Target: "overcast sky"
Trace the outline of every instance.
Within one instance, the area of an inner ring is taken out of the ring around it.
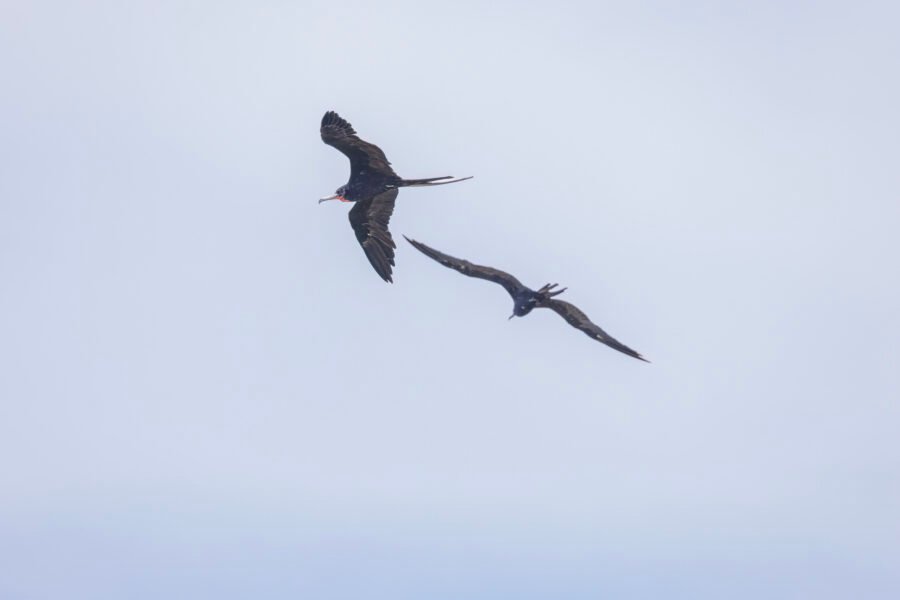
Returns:
[[[19,599],[595,599],[892,599],[900,597],[900,115],[900,11],[891,2],[447,2],[51,2],[8,0],[0,4],[0,451],[0,598]],[[398,244],[394,285],[382,283],[363,256],[340,203],[316,204],[348,179],[348,161],[318,138],[321,115],[333,108],[364,137],[380,145],[402,176],[475,175],[464,184],[401,191],[391,227]],[[534,288],[551,281],[607,331],[654,362],[643,364],[586,338],[548,310],[507,322],[513,303],[500,287],[446,270],[405,243],[402,233],[454,255],[508,270]]]

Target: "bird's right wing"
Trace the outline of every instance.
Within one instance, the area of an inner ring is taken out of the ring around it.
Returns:
[[[410,244],[423,253],[446,267],[453,269],[465,275],[491,281],[502,285],[513,298],[527,288],[513,276],[503,271],[485,266],[474,264],[466,260],[450,256],[429,247],[421,243],[404,236]]]
[[[351,175],[365,172],[373,172],[388,175],[396,175],[384,153],[378,146],[360,139],[350,123],[333,111],[327,111],[323,117],[320,128],[320,132],[323,142],[337,149],[351,160]]]
[[[388,229],[398,191],[395,187],[385,191],[368,200],[358,201],[349,212],[349,220],[358,240],[375,271],[387,282],[392,282],[392,268],[394,264],[394,250],[396,246]]]
[[[551,298],[543,302],[538,303],[537,307],[544,308],[549,308],[564,318],[569,324],[583,332],[590,337],[612,348],[642,361],[649,362],[637,352],[621,343],[608,334],[601,328],[592,322],[585,313],[572,304],[561,300]]]

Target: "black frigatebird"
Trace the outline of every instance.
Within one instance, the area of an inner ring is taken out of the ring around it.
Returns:
[[[514,312],[509,318],[525,316],[535,308],[549,308],[564,318],[569,324],[583,332],[590,337],[612,348],[637,359],[647,362],[639,353],[619,342],[594,323],[579,309],[570,303],[553,298],[568,289],[553,290],[558,284],[547,284],[535,291],[525,286],[515,277],[501,270],[475,264],[468,261],[450,256],[404,236],[415,248],[444,266],[455,270],[465,275],[491,281],[502,285],[514,300]]]
[[[455,178],[448,176],[419,179],[403,179],[395,173],[382,150],[377,146],[359,138],[350,123],[333,111],[327,111],[323,117],[320,129],[322,140],[348,157],[352,166],[349,181],[337,189],[334,195],[319,199],[319,203],[329,200],[357,203],[349,212],[350,223],[368,259],[380,277],[388,282],[392,282],[392,268],[394,264],[394,250],[396,246],[388,229],[388,223],[393,211],[399,187],[429,186],[440,185],[471,179],[471,177]]]

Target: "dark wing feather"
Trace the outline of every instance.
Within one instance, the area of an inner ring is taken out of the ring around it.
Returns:
[[[368,173],[378,173],[384,175],[396,175],[382,150],[377,146],[360,139],[357,135],[351,124],[341,117],[336,112],[330,111],[323,116],[320,131],[323,142],[337,149],[349,158],[351,163],[351,177]]]
[[[585,333],[590,337],[605,344],[614,349],[640,360],[647,362],[639,353],[619,342],[590,320],[580,309],[565,301],[554,299],[550,299],[536,306],[542,308],[549,308],[564,318],[569,324]]]
[[[514,276],[500,270],[489,267],[474,264],[466,260],[453,257],[433,249],[421,243],[406,237],[407,241],[420,251],[444,266],[455,270],[465,275],[491,281],[502,285],[514,299],[526,289]]]
[[[392,268],[394,264],[394,250],[396,246],[388,229],[388,224],[394,209],[394,204],[398,193],[398,189],[389,189],[377,195],[370,199],[357,202],[349,213],[349,220],[358,240],[370,262],[380,277],[388,282],[392,282]]]

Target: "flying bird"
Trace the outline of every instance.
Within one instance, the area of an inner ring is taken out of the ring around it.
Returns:
[[[395,173],[382,150],[377,146],[359,138],[350,123],[333,111],[327,111],[323,117],[320,130],[323,142],[335,148],[349,158],[351,169],[349,181],[337,189],[333,195],[319,199],[319,203],[329,200],[356,203],[349,213],[349,220],[358,240],[371,264],[381,278],[392,283],[392,268],[394,264],[394,250],[396,246],[388,229],[388,224],[394,209],[394,204],[400,187],[409,187],[443,185],[473,178],[471,177],[455,178],[447,176],[419,179],[403,179]]]
[[[483,279],[502,285],[514,300],[513,314],[509,318],[525,316],[535,308],[549,308],[564,318],[569,324],[583,332],[590,337],[612,348],[637,359],[647,362],[639,353],[616,340],[595,324],[577,307],[567,302],[554,298],[564,292],[567,288],[555,290],[558,284],[547,284],[535,291],[525,286],[515,277],[501,270],[479,265],[445,254],[405,236],[408,242],[424,254],[444,266],[455,270],[467,276]]]

